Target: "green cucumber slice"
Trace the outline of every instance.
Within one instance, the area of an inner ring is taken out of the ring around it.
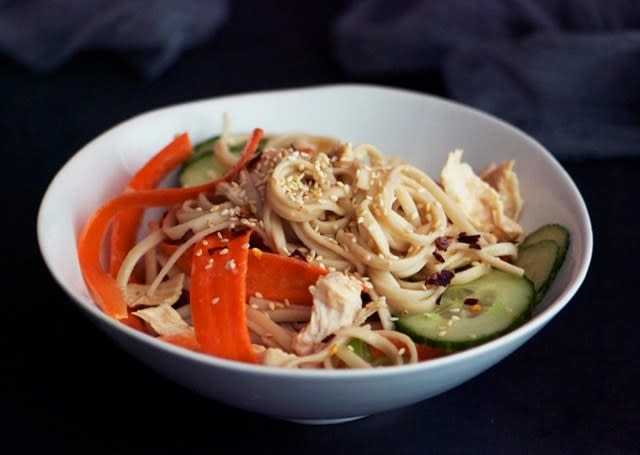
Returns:
[[[179,184],[183,187],[187,187],[194,186],[206,183],[223,176],[227,169],[221,162],[214,157],[213,152],[214,143],[218,140],[220,136],[214,136],[204,141],[199,143],[195,146],[192,154],[189,158],[183,165],[180,170],[178,177]],[[230,152],[234,154],[240,154],[245,147],[246,141],[229,146]],[[261,150],[268,138],[264,136],[259,143],[257,153]]]
[[[211,155],[213,152],[213,144],[221,137],[218,135],[216,135],[199,143],[195,145],[192,154],[189,158],[184,164],[185,167],[197,161],[206,155]]]
[[[559,246],[558,261],[562,263],[568,249],[570,241],[570,232],[563,226],[556,223],[552,223],[543,225],[525,237],[525,238],[521,243],[519,247],[524,248],[532,245],[543,240],[552,240]]]
[[[184,166],[179,173],[179,182],[182,187],[190,187],[206,183],[223,176],[227,168],[210,154],[205,154],[198,159]]]
[[[481,344],[497,337],[515,328],[529,319],[535,300],[535,292],[533,284],[528,278],[507,273],[493,268],[489,273],[469,283],[449,286],[442,296],[436,309],[427,313],[402,316],[396,322],[396,329],[405,333],[417,342],[452,351],[464,349]],[[474,301],[480,307],[474,307]]]
[[[518,248],[518,257],[514,264],[523,268],[527,277],[533,281],[536,291],[536,303],[540,302],[550,287],[566,257],[570,242],[570,232],[563,226],[556,223],[543,225],[524,238]]]
[[[546,293],[554,279],[561,264],[558,260],[561,248],[554,240],[544,239],[523,248],[519,248],[518,257],[514,264],[523,268],[526,276],[533,282],[536,293],[536,303],[540,302]]]

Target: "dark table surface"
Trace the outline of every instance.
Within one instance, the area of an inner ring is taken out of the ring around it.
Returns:
[[[146,81],[117,53],[102,51],[83,52],[51,75],[35,74],[5,58],[0,58],[0,136],[3,146],[1,167],[6,219],[2,223],[5,255],[3,281],[3,382],[0,450],[52,452],[74,449],[96,452],[215,452],[224,447],[242,452],[327,453],[640,453],[640,382],[639,365],[640,331],[635,325],[639,304],[637,275],[639,208],[637,196],[640,157],[562,162],[582,193],[591,215],[595,240],[593,260],[585,282],[569,305],[532,340],[488,371],[442,395],[411,406],[340,425],[304,426],[248,413],[202,398],[155,374],[118,348],[74,307],[49,274],[37,248],[35,226],[38,206],[51,178],[74,152],[102,131],[131,116],[156,107],[189,100],[239,92],[339,82],[372,82],[448,96],[438,72],[355,78],[343,72],[333,59],[327,32],[330,22],[343,4],[336,0],[323,2],[272,2],[278,14],[256,2],[235,2],[230,20],[209,42],[188,51],[162,77]]]

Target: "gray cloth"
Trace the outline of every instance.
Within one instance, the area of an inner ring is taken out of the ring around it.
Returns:
[[[117,51],[127,56],[144,77],[151,79],[161,75],[187,49],[208,39],[228,17],[227,0],[82,0],[0,0],[0,51],[35,71],[50,72],[58,68],[76,53],[90,49],[100,49]]]
[[[478,2],[463,0],[417,0],[392,3],[382,0],[357,0],[337,20],[333,33],[336,56],[346,70],[357,76],[440,70],[451,97],[495,115],[519,127],[537,139],[558,157],[570,159],[597,157],[640,155],[640,0],[487,0]]]

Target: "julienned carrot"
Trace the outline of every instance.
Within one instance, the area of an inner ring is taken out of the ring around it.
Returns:
[[[129,315],[119,320],[124,324],[139,331],[147,333],[144,322],[138,317],[134,314],[127,310]]]
[[[193,249],[193,247],[189,247],[176,261],[176,266],[184,273],[189,275],[191,271],[191,260]],[[173,254],[178,248],[178,245],[171,243],[167,241],[164,241],[159,244],[159,250],[168,256]]]
[[[201,352],[200,346],[196,338],[194,333],[190,332],[182,332],[177,334],[169,335],[162,335],[158,337],[160,339],[175,345],[197,352]]]
[[[257,359],[250,340],[246,317],[246,278],[248,262],[248,245],[250,233],[246,232],[224,241],[216,235],[212,235],[197,243],[193,254],[190,285],[190,302],[195,335],[202,352],[218,357],[257,364]]]
[[[327,274],[327,270],[291,256],[286,256],[262,251],[254,248],[250,250],[246,287],[248,296],[258,295],[270,300],[281,301],[287,301],[292,304],[305,305],[310,305],[314,302],[308,288],[315,283],[319,277]]]
[[[252,247],[249,254],[246,284],[246,292],[248,297],[255,296],[260,296],[266,299],[300,305],[310,305],[314,302],[309,291],[309,286],[313,285],[319,277],[328,273],[326,269],[296,258],[263,251]],[[189,274],[191,267],[191,257],[193,248],[189,248],[176,262],[177,267],[185,273]],[[165,254],[170,255],[179,247],[166,241],[160,244],[160,248]]]
[[[263,134],[263,129],[255,128],[237,163],[220,179],[197,186],[184,188],[168,188],[134,191],[122,194],[112,199],[95,211],[86,223],[80,233],[78,241],[78,257],[81,271],[86,284],[97,305],[108,315],[117,319],[127,318],[127,307],[123,292],[118,286],[113,276],[106,272],[102,265],[102,246],[104,238],[114,216],[124,209],[134,207],[149,207],[173,205],[195,197],[202,192],[209,192],[215,190],[219,183],[230,179],[238,173],[252,157]]]
[[[125,188],[124,192],[153,189],[158,186],[168,174],[191,155],[193,147],[187,133],[182,133],[177,136],[150,159],[132,177]],[[110,241],[110,258],[109,271],[112,276],[116,276],[126,255],[135,244],[140,225],[145,210],[140,206],[123,210],[116,215],[112,222]]]
[[[416,344],[417,351],[418,355],[418,361],[422,361],[444,356],[448,354],[446,351],[423,344]]]

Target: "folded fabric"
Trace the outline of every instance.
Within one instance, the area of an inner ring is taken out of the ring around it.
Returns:
[[[208,39],[228,16],[227,0],[186,0],[178,2],[173,0],[98,0],[86,1],[64,0],[12,0],[0,2],[0,51],[36,71],[49,72],[58,68],[77,52],[90,49],[116,50],[127,56],[146,78],[155,78],[173,64],[183,51]]]
[[[471,2],[465,0],[433,1],[407,1],[391,4],[382,0],[361,0],[353,3],[337,20],[333,33],[336,56],[345,69],[355,75],[379,75],[397,72],[413,72],[440,69],[451,97],[497,116],[519,127],[540,141],[557,157],[569,159],[632,155],[640,155],[640,89],[640,2],[633,0],[490,0]]]

